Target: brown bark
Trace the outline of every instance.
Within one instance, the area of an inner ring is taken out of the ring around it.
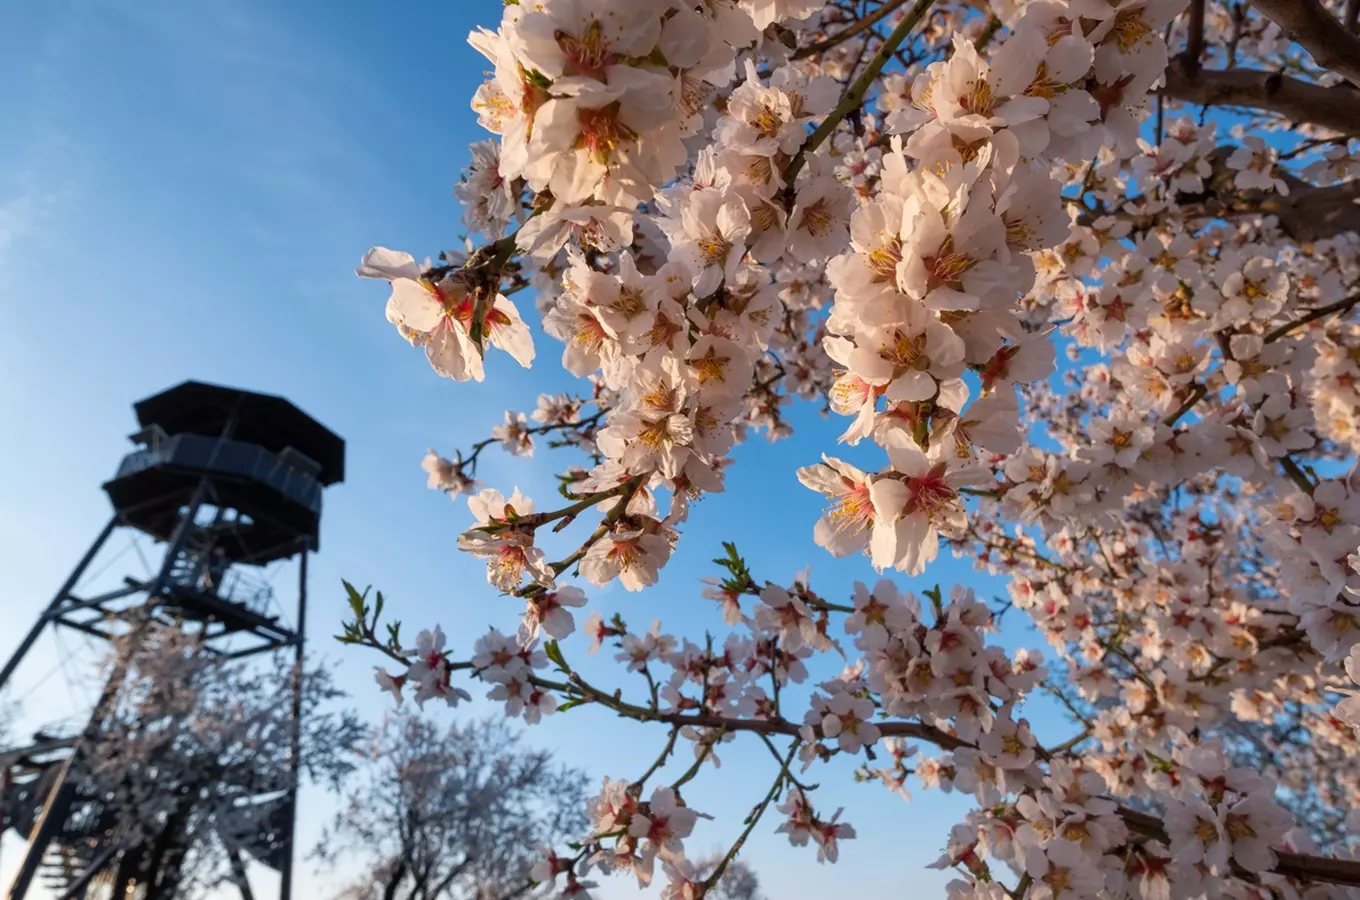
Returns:
[[[1321,883],[1360,886],[1360,861],[1308,855],[1276,850],[1277,865],[1269,871],[1309,883]],[[1131,830],[1163,841],[1167,840],[1162,821],[1159,817],[1120,806],[1118,813]],[[1252,874],[1233,867],[1240,877],[1250,878]]]
[[[1286,173],[1281,176],[1289,187],[1289,195],[1259,190],[1238,190],[1233,185],[1235,172],[1225,164],[1234,147],[1221,145],[1209,156],[1212,173],[1206,180],[1204,191],[1195,195],[1183,194],[1177,196],[1178,217],[1187,219],[1214,218],[1232,219],[1245,216],[1274,215],[1282,231],[1297,243],[1305,244],[1347,232],[1360,232],[1360,179],[1320,188]],[[1140,229],[1153,228],[1163,214],[1125,215],[1115,213]],[[1079,223],[1090,225],[1091,218],[1088,213],[1079,219]]]
[[[1186,46],[1184,53],[1184,58],[1186,65],[1196,70],[1200,67],[1205,47],[1204,33],[1205,27],[1205,0],[1192,0],[1188,13]]]
[[[1203,204],[1204,214],[1229,218],[1246,215],[1275,215],[1284,233],[1299,243],[1307,243],[1351,231],[1360,232],[1360,207],[1355,203],[1360,197],[1360,179],[1320,188],[1288,173],[1280,175],[1289,188],[1289,195],[1257,190],[1239,191],[1233,187],[1235,172],[1227,167],[1226,161],[1233,148],[1225,146],[1216,149],[1210,159],[1214,171],[1207,183],[1211,194]]]
[[[1184,58],[1176,57],[1168,65],[1163,93],[1169,98],[1205,106],[1237,106],[1257,108],[1283,116],[1296,124],[1315,124],[1345,134],[1360,132],[1360,91],[1347,84],[1326,87],[1264,70],[1238,68],[1207,70],[1191,66]]]
[[[1360,85],[1360,36],[1351,33],[1317,0],[1251,0],[1253,6],[1278,25],[1287,36],[1308,51],[1319,65],[1340,74],[1354,84]]]

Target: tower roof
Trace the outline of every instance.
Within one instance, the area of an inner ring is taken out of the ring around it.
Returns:
[[[277,454],[289,446],[308,456],[320,466],[318,481],[325,486],[344,481],[344,440],[283,397],[190,380],[135,403],[134,410],[141,426],[159,425],[168,435],[189,434],[216,437],[221,436],[229,421],[235,418],[232,439],[256,445]]]

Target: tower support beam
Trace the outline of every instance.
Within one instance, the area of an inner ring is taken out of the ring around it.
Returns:
[[[18,665],[30,650],[46,624],[59,614],[63,603],[119,523],[119,517],[115,514],[108,522],[61,587],[51,603],[35,623],[0,671],[0,691],[5,688]]]
[[[294,863],[298,790],[300,781],[302,700],[305,656],[305,634],[307,601],[309,542],[303,537],[299,567],[298,602],[297,613],[295,663],[293,674],[289,766],[289,788],[287,831],[288,848],[281,865],[280,900],[291,900]]]
[[[64,823],[78,788],[78,783],[73,773],[90,744],[97,739],[102,723],[113,707],[126,674],[137,641],[133,640],[118,654],[113,670],[80,738],[63,763],[56,781],[30,834],[24,859],[12,883],[9,893],[10,900],[23,900],[51,842]],[[134,624],[134,632],[144,627],[142,621]]]

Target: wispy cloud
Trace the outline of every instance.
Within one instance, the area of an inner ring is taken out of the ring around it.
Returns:
[[[0,280],[4,277],[22,252],[23,242],[43,236],[76,197],[78,185],[77,173],[72,161],[71,144],[61,123],[69,117],[69,102],[59,73],[72,48],[72,12],[69,5],[53,2],[43,28],[32,35],[25,45],[26,53],[7,54],[8,58],[0,67],[0,76],[21,102],[7,102],[8,153],[0,152]]]
[[[0,198],[0,275],[6,270],[22,239],[36,235],[55,218],[61,207],[72,199],[75,193],[75,182],[72,178],[52,172],[49,165],[34,165],[11,174],[10,180],[13,185]]]

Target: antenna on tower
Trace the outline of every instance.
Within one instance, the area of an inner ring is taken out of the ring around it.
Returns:
[[[115,476],[102,486],[113,504],[114,513],[0,672],[2,690],[45,628],[71,629],[103,639],[127,638],[133,657],[147,622],[195,632],[205,648],[229,660],[292,647],[297,661],[291,691],[292,741],[290,785],[279,802],[276,824],[252,846],[242,848],[260,862],[281,872],[280,899],[290,900],[299,751],[308,557],[318,549],[323,490],[344,478],[344,441],[284,398],[195,381],[188,381],[134,404],[139,429],[130,438],[137,447],[123,459]],[[82,896],[94,877],[117,866],[107,822],[109,811],[87,783],[79,764],[112,709],[128,670],[126,653],[117,661],[83,733],[64,740],[40,734],[33,745],[0,756],[0,823],[28,836],[28,849],[8,894],[11,900],[22,900],[41,868],[61,897]],[[87,597],[73,593],[108,540],[120,529],[147,536],[165,547],[159,567],[149,576],[123,578],[121,586]],[[275,614],[275,594],[261,573],[265,564],[297,558],[298,577],[296,619],[291,625]],[[158,873],[142,871],[135,876],[151,888]]]

